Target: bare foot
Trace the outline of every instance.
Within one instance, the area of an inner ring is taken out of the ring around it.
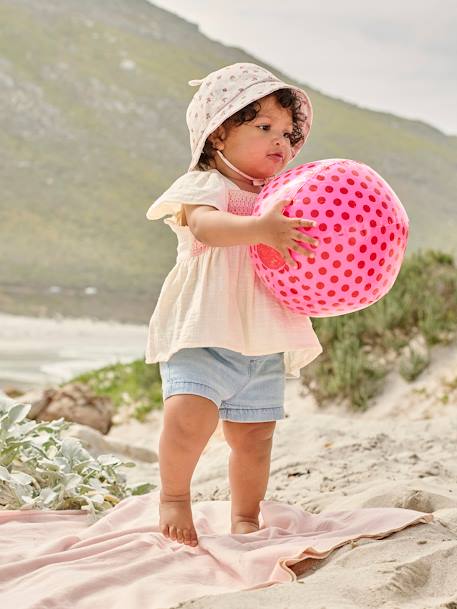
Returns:
[[[160,518],[159,526],[161,531],[164,536],[178,542],[186,545],[197,546],[198,542],[196,531],[193,524],[190,496],[190,492],[183,495],[168,495],[160,492],[159,514]]]
[[[259,530],[259,526],[258,522],[243,520],[240,521],[232,522],[231,531],[232,534],[242,533],[250,533]]]

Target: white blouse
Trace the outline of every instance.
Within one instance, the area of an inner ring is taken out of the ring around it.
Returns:
[[[216,169],[205,171],[193,170],[179,177],[148,209],[146,216],[151,221],[168,214],[174,215],[163,220],[175,233],[178,238],[176,263],[164,280],[155,309],[150,319],[146,350],[146,364],[167,361],[178,349],[192,347],[220,347],[234,350],[247,356],[284,352],[286,378],[299,378],[301,369],[317,357],[323,350],[308,316],[294,312],[279,303],[257,275],[249,254],[249,245],[212,247],[197,240],[188,226],[180,226],[175,218],[182,204],[207,204],[220,210],[241,215],[251,215],[258,194],[243,190]]]

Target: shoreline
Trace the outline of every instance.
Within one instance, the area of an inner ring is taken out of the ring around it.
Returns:
[[[43,388],[48,384],[63,382],[78,374],[118,362],[125,363],[143,357],[147,334],[147,325],[97,320],[89,318],[69,318],[58,315],[54,317],[33,317],[0,313],[0,388],[7,386],[15,386],[19,390],[26,391],[37,388]]]

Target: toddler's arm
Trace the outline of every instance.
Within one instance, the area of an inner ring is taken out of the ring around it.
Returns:
[[[244,216],[218,210],[211,206],[205,205],[184,205],[188,225],[191,231],[198,240],[213,247],[221,246],[246,245],[261,243],[267,244],[279,251],[287,262],[292,266],[297,266],[287,249],[292,249],[306,255],[313,255],[313,252],[304,247],[302,243],[306,241],[317,245],[319,241],[301,231],[300,227],[307,227],[316,225],[314,221],[301,218],[283,216],[282,210],[291,202],[288,200],[279,200],[260,216]]]
[[[223,211],[218,210],[211,206],[205,205],[183,205],[186,215],[187,222],[191,231],[198,240],[213,247],[220,246],[227,246],[258,243],[257,216],[242,216]]]

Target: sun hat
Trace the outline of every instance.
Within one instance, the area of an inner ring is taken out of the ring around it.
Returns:
[[[304,140],[292,147],[292,155],[291,160],[297,155],[308,137],[312,122],[313,111],[310,99],[304,90],[294,85],[283,82],[268,70],[253,63],[241,62],[229,65],[212,72],[202,79],[194,79],[187,82],[192,86],[200,86],[188,105],[186,113],[186,121],[189,129],[191,153],[192,157],[187,172],[191,171],[196,167],[208,136],[228,118],[248,104],[283,88],[288,88],[296,91],[300,100],[300,110],[307,117],[300,125],[304,134]]]

